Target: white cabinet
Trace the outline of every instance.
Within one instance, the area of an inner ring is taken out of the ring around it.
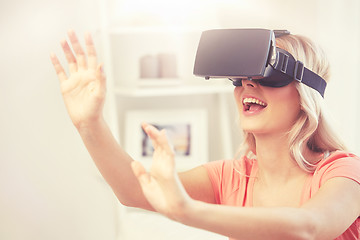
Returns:
[[[230,126],[232,122],[229,118],[228,107],[228,99],[233,89],[230,82],[226,80],[213,80],[207,81],[201,78],[193,76],[193,66],[197,47],[201,31],[196,29],[171,29],[150,27],[148,28],[110,28],[102,29],[105,68],[108,81],[108,93],[107,110],[110,126],[118,139],[122,144],[126,141],[125,131],[127,127],[125,121],[127,113],[134,110],[144,110],[149,111],[153,109],[157,111],[169,109],[181,111],[185,109],[203,109],[207,112],[208,118],[207,124],[209,132],[208,139],[203,139],[204,144],[209,145],[214,137],[218,140],[217,143],[216,154],[209,152],[207,161],[234,156],[231,141]],[[165,78],[161,72],[163,67],[159,58],[164,55],[169,56],[170,65],[173,71],[165,73]],[[153,62],[157,60],[157,64],[150,64],[144,68],[143,58],[151,58]],[[154,72],[145,72],[155,66],[160,73],[154,77]]]

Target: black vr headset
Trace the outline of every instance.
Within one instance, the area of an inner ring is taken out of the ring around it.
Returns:
[[[300,82],[316,90],[324,97],[324,93],[326,86],[325,80],[315,73],[305,67],[303,63],[297,60],[288,52],[276,46],[275,38],[284,35],[291,34],[285,30],[247,29],[218,29],[216,30],[209,30],[202,33],[197,51],[194,68],[194,75],[204,77],[205,79],[216,78],[227,78],[231,80],[234,86],[242,86],[242,80],[246,80],[257,81],[260,85],[270,87],[283,87],[295,80]]]

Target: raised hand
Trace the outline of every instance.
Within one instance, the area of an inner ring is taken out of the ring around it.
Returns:
[[[143,128],[152,141],[154,148],[153,160],[150,172],[147,172],[140,162],[132,162],[132,168],[135,175],[139,181],[145,196],[154,209],[158,212],[165,215],[170,218],[177,220],[191,199],[187,194],[176,172],[175,165],[174,153],[167,139],[165,130],[158,131],[155,127],[144,123]]]
[[[77,128],[87,127],[102,118],[102,113],[106,92],[106,79],[103,72],[103,66],[97,63],[97,57],[93,41],[89,33],[85,35],[85,41],[87,56],[82,48],[74,31],[70,30],[68,35],[75,57],[66,39],[60,42],[68,63],[69,75],[67,75],[63,67],[55,54],[51,54],[51,60],[60,81],[61,90],[67,110],[72,121]]]

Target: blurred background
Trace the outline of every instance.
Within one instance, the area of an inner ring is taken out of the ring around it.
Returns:
[[[126,222],[130,222],[133,217],[127,217],[114,195],[98,173],[69,118],[61,98],[58,81],[49,58],[50,53],[54,52],[64,61],[59,42],[65,37],[68,29],[74,29],[80,37],[87,31],[94,35],[101,61],[105,62],[105,72],[109,58],[103,52],[109,52],[108,42],[103,32],[111,27],[126,29],[122,34],[138,28],[159,27],[169,29],[189,28],[194,29],[258,27],[273,29],[287,29],[294,33],[309,36],[324,48],[332,65],[332,79],[327,89],[326,102],[335,125],[351,151],[360,154],[360,146],[358,138],[360,134],[360,78],[359,74],[360,42],[360,2],[356,0],[304,0],[300,1],[278,0],[184,0],[180,1],[166,0],[61,0],[18,0],[8,1],[0,0],[0,28],[2,32],[0,38],[0,111],[1,115],[0,134],[0,240],[84,239],[88,240],[103,239],[223,239],[221,237],[174,224],[161,218],[143,224],[125,228]],[[221,152],[212,152],[212,156],[221,157]],[[238,140],[235,135],[232,145],[237,146]],[[111,115],[112,107],[107,107],[107,114]],[[166,101],[170,102],[179,100],[168,97]],[[117,71],[128,71],[119,66]],[[131,54],[131,47],[126,54]]]

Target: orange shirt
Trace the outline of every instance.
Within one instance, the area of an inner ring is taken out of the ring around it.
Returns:
[[[212,183],[216,201],[219,204],[234,206],[252,207],[252,194],[254,182],[258,168],[256,160],[243,157],[239,160],[224,160],[211,162],[204,165],[207,170],[210,179]],[[305,203],[308,200],[315,195],[322,185],[328,180],[335,177],[345,177],[353,180],[360,184],[360,158],[350,153],[340,151],[336,151],[319,163],[316,170],[307,180],[302,190],[302,195],[301,204]],[[360,218],[358,218],[343,234],[335,240],[356,240],[360,239]]]

